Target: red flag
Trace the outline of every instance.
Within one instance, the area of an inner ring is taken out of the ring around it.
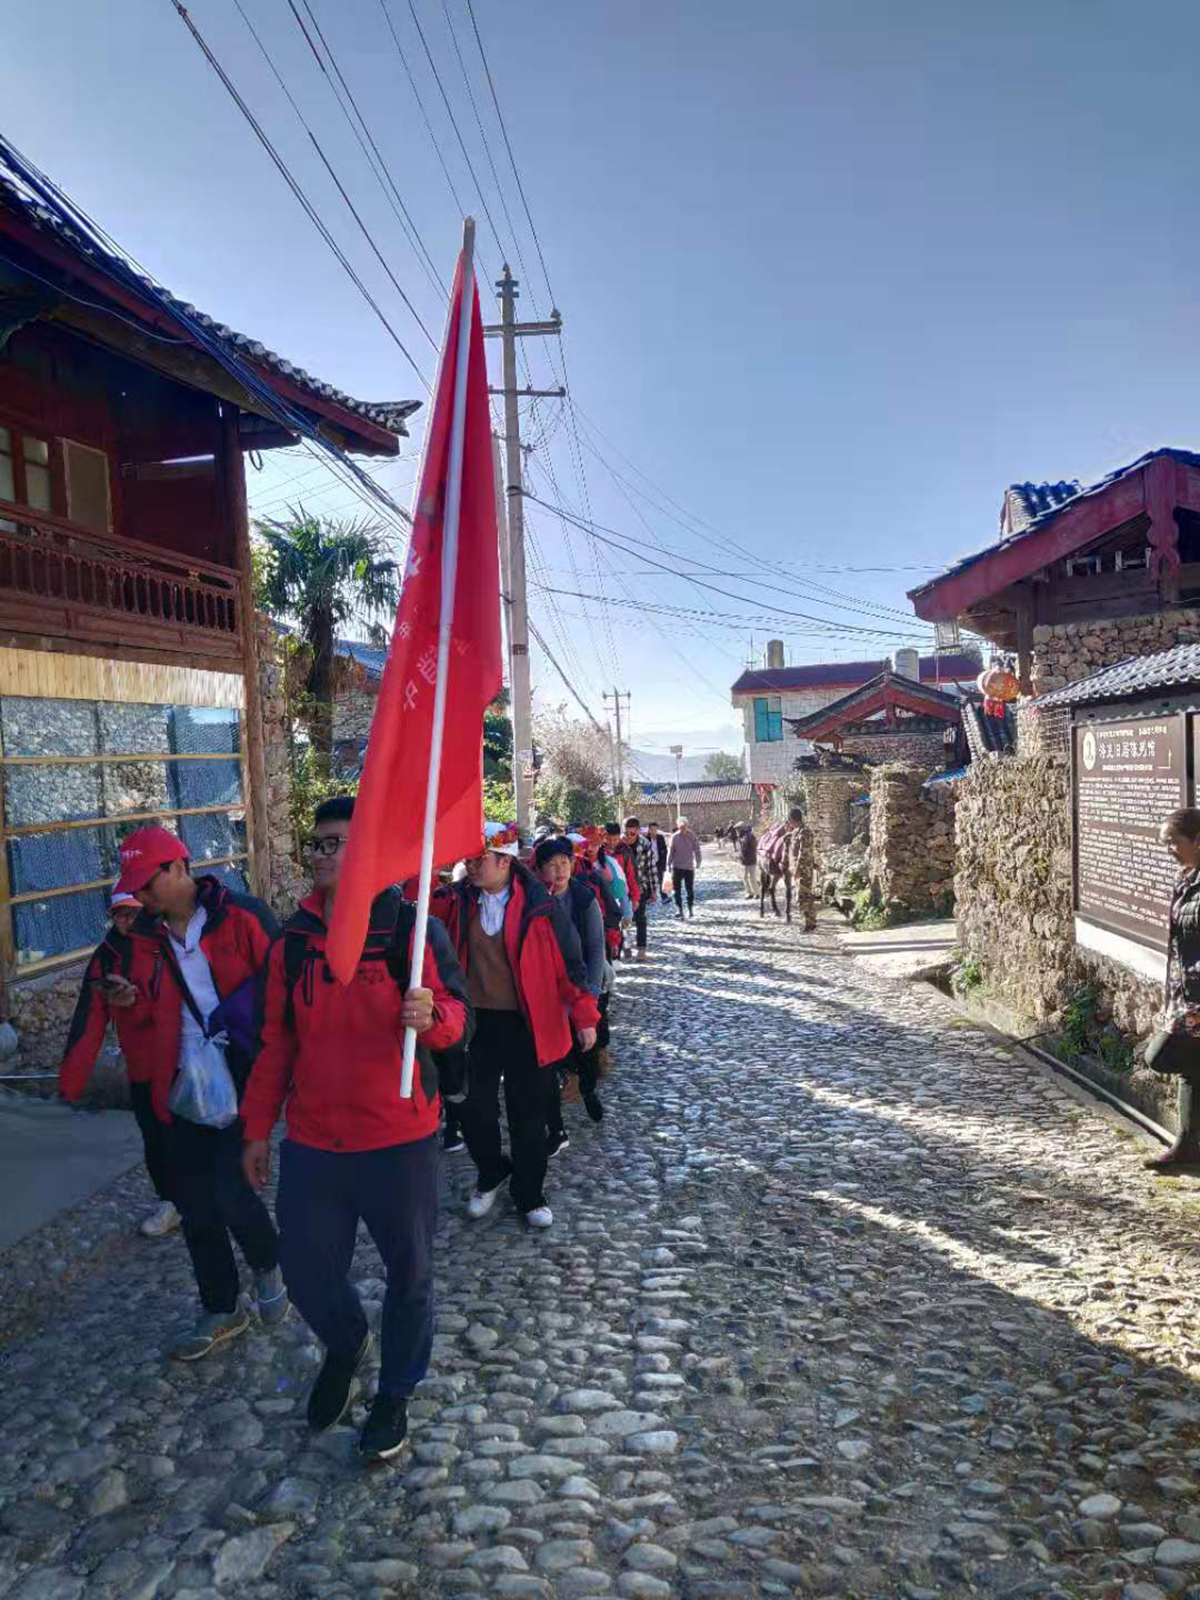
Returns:
[[[351,981],[365,942],[371,903],[380,891],[419,872],[429,773],[442,599],[443,521],[446,505],[462,307],[463,258],[459,258],[439,376],[429,424],[403,587],[370,735],[327,945],[328,964],[343,983]],[[479,852],[483,835],[482,758],[483,714],[502,686],[497,526],[487,378],[479,300],[473,277],[455,589],[433,859],[441,863]]]

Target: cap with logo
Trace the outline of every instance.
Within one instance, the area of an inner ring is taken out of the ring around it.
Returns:
[[[130,896],[144,888],[160,868],[177,859],[188,860],[189,852],[179,837],[161,826],[153,825],[136,830],[121,842],[119,853],[121,872],[113,895]]]

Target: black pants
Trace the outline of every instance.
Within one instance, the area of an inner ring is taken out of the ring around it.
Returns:
[[[647,926],[648,899],[643,895],[634,914],[633,920],[636,932],[636,945],[639,950],[646,948],[648,935]]]
[[[577,1040],[571,1054],[548,1073],[550,1081],[547,1114],[547,1127],[551,1134],[565,1132],[562,1111],[562,1088],[559,1075],[561,1068],[578,1075],[581,1093],[585,1095],[595,1093],[599,1080],[599,1052],[608,1045],[609,1037],[607,1015],[609,996],[607,992],[599,996],[597,1002],[601,1015],[596,1041],[589,1051],[580,1051]]]
[[[1178,1114],[1180,1134],[1187,1143],[1200,1148],[1200,1041],[1188,1035],[1162,1032],[1153,1036],[1145,1051],[1145,1064],[1162,1075],[1178,1077]]]
[[[478,1188],[485,1193],[496,1187],[511,1173],[511,1193],[516,1208],[525,1214],[546,1204],[543,1188],[547,1166],[547,1108],[550,1091],[550,1071],[539,1066],[533,1037],[521,1013],[480,1009],[476,1012],[476,1029],[470,1048],[472,1075],[470,1094],[461,1109],[462,1132],[469,1152],[478,1170]],[[499,1121],[499,1088],[502,1077],[512,1159],[507,1159],[502,1151]]]
[[[689,911],[694,903],[694,892],[695,870],[674,868],[672,874],[673,880],[674,896],[677,907],[682,911],[683,905],[683,895],[685,888]]]
[[[169,1126],[161,1122],[153,1109],[151,1084],[132,1081],[129,1085],[132,1108],[142,1137],[145,1167],[159,1201],[176,1203],[174,1176],[171,1167]]]
[[[282,1269],[291,1301],[329,1352],[350,1357],[359,1350],[369,1329],[361,1301],[348,1279],[360,1218],[382,1256],[387,1284],[382,1315],[379,1392],[393,1398],[408,1398],[428,1372],[434,1333],[433,1242],[438,1210],[438,1140],[433,1136],[420,1141],[363,1152],[328,1152],[285,1140],[281,1148],[277,1211]]]
[[[278,1263],[278,1237],[262,1198],[250,1187],[242,1168],[243,1125],[240,1119],[224,1130],[203,1127],[176,1117],[170,1126],[170,1148],[183,1234],[190,1254],[203,1308],[210,1313],[231,1313],[237,1308],[239,1277],[230,1239],[235,1239],[254,1274],[271,1271]]]

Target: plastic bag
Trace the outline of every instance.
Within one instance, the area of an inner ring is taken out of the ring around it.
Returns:
[[[207,1039],[186,1050],[168,1096],[168,1106],[173,1114],[198,1125],[220,1129],[230,1126],[238,1117],[238,1100],[236,1088],[222,1047],[212,1039]]]

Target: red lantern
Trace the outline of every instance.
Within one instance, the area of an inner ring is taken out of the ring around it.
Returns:
[[[977,681],[979,689],[985,699],[1005,703],[1014,701],[1019,698],[1020,690],[1018,679],[1010,670],[1003,666],[993,665],[981,673]]]

